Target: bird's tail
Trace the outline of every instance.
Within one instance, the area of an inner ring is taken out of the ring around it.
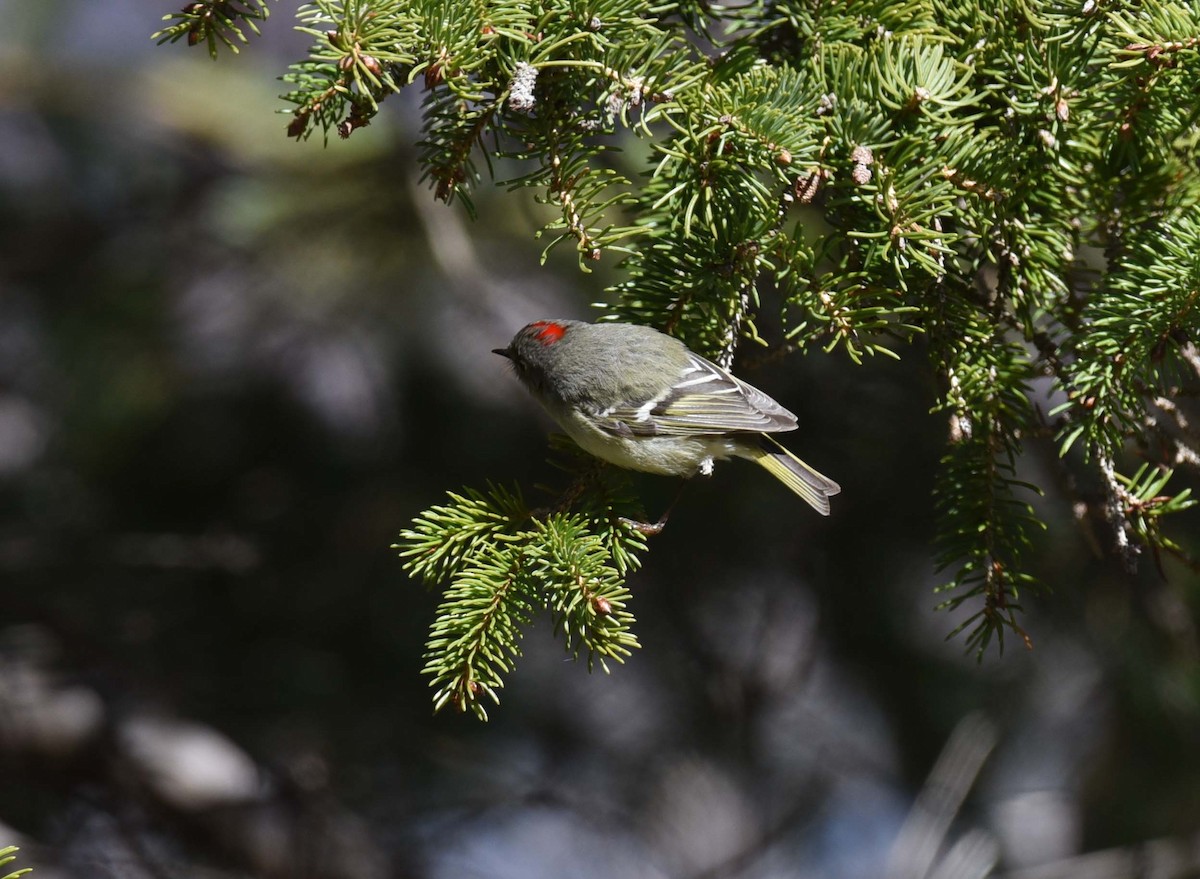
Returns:
[[[829,497],[838,494],[841,490],[838,484],[817,471],[793,454],[781,444],[768,435],[763,434],[759,443],[745,443],[745,457],[761,465],[821,514],[828,516],[830,512]]]

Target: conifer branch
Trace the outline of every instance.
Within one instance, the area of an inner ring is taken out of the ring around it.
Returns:
[[[951,431],[936,489],[939,564],[950,576],[946,606],[970,608],[965,641],[977,653],[1009,633],[1027,641],[1018,613],[1034,582],[1026,551],[1043,525],[1029,500],[1040,490],[1022,480],[1025,445],[1055,434],[1065,483],[1086,467],[1104,484],[1114,555],[1125,564],[1141,551],[1191,564],[1169,533],[1170,516],[1187,508],[1200,454],[1193,400],[1200,388],[1200,42],[1200,10],[1177,0],[1062,4],[1054,0],[1004,0],[991,7],[931,0],[852,0],[846,3],[757,2],[721,7],[685,1],[597,0],[586,8],[563,0],[531,5],[521,0],[315,0],[297,13],[313,47],[289,72],[292,137],[335,131],[343,137],[368,124],[391,93],[413,86],[425,92],[419,163],[438,200],[470,203],[483,170],[556,210],[543,233],[576,246],[583,269],[609,251],[622,255],[621,278],[611,291],[613,316],[660,327],[728,366],[742,341],[761,345],[760,322],[781,324],[786,341],[767,355],[820,349],[857,363],[872,355],[901,356],[922,335]],[[570,487],[544,509],[529,509],[514,490],[464,491],[418,517],[398,543],[410,573],[447,590],[427,659],[437,702],[479,711],[484,693],[494,700],[531,616],[549,611],[575,656],[618,661],[632,645],[623,585],[645,544],[620,521],[628,500],[601,468],[570,457]],[[266,13],[266,1],[190,3],[156,39],[236,46]],[[1065,402],[1045,417],[1035,404],[1034,381]],[[647,144],[645,167],[617,152],[635,137]]]
[[[952,593],[938,608],[951,610],[968,602],[978,608],[947,637],[968,631],[966,644],[980,659],[994,638],[1002,652],[1006,628],[1031,647],[1032,641],[1017,620],[1021,590],[1038,587],[1035,577],[1023,570],[1022,555],[1043,525],[1022,493],[1041,491],[1016,476],[1016,463],[1021,450],[1020,436],[1033,417],[1026,384],[1033,372],[1022,347],[1006,341],[987,313],[964,297],[965,289],[947,289],[937,321],[931,329],[936,357],[948,364],[944,407],[950,415],[949,449],[944,457],[935,492],[939,520],[937,565],[939,570],[954,569],[952,580],[940,589]],[[963,345],[958,332],[968,327],[974,344]],[[951,343],[954,349],[938,348]]]
[[[634,619],[627,607],[631,597],[624,580],[639,564],[638,554],[646,549],[646,538],[625,520],[643,516],[628,494],[628,477],[591,459],[562,437],[555,440],[555,465],[572,479],[547,509],[529,509],[518,492],[491,485],[486,493],[468,489],[420,514],[395,545],[407,571],[432,586],[445,586],[427,644],[425,673],[430,676],[435,712],[448,705],[487,720],[484,696],[498,704],[504,676],[513,670],[523,634],[539,612],[548,611],[573,658],[585,655],[589,671],[597,664],[607,673],[609,659],[621,663],[639,645],[632,631]]]
[[[168,42],[173,43],[185,38],[189,47],[204,43],[214,61],[218,57],[219,46],[223,45],[236,54],[240,51],[237,43],[249,43],[243,28],[248,29],[256,35],[260,33],[257,22],[265,20],[269,15],[268,0],[197,0],[189,3],[179,12],[166,15],[163,20],[174,22],[151,36],[160,44]]]

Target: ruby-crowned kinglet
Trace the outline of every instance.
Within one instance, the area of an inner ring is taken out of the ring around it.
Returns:
[[[799,459],[769,435],[797,429],[797,418],[769,396],[692,351],[677,339],[645,326],[616,323],[591,324],[569,320],[539,320],[521,329],[508,346],[494,351],[510,360],[518,377],[578,445],[600,459],[633,470],[686,477],[711,474],[714,460],[741,457],[760,464],[820,513],[829,515],[829,497],[840,492],[840,486]]]

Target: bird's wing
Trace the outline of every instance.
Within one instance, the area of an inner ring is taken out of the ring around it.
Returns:
[[[597,411],[594,415],[602,428],[612,433],[627,436],[651,436],[658,435],[697,436],[744,432],[749,433],[783,432],[796,429],[796,417],[766,394],[733,376],[727,371],[698,355],[688,351],[688,363],[670,389],[659,397],[648,401],[627,403]]]

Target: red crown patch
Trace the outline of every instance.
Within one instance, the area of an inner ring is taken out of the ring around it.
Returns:
[[[530,330],[536,330],[533,335],[537,339],[544,345],[550,345],[559,341],[564,335],[566,331],[566,327],[558,323],[551,321],[539,321],[530,324]]]

